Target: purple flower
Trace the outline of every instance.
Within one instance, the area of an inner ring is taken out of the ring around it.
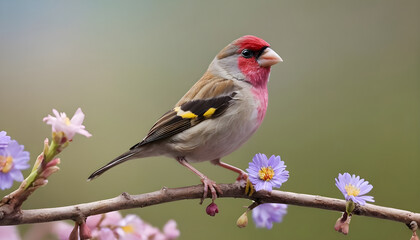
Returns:
[[[82,108],[78,108],[71,120],[66,116],[66,113],[60,113],[55,109],[53,109],[53,114],[54,112],[55,117],[49,115],[42,120],[52,126],[52,132],[63,132],[69,140],[72,140],[76,133],[83,135],[87,137],[93,136],[86,130],[84,125],[82,125],[85,116],[81,109]]]
[[[11,140],[11,138],[5,134],[8,134],[4,131],[0,131],[0,149],[2,149],[6,148],[9,143]]]
[[[356,174],[351,175],[348,173],[343,174],[339,174],[338,178],[339,179],[335,178],[336,185],[343,194],[346,200],[347,201],[351,201],[350,200],[363,206],[367,203],[365,201],[374,202],[373,196],[363,196],[372,190],[373,186],[363,179],[360,179],[360,177],[355,175]]]
[[[19,145],[17,141],[13,140],[4,148],[0,148],[0,189],[3,190],[10,188],[13,184],[13,180],[20,182],[24,179],[21,171],[30,167],[28,163],[29,159],[29,152],[24,151],[24,145]]]
[[[279,188],[282,184],[288,180],[289,176],[289,171],[285,170],[286,166],[279,156],[272,155],[268,160],[265,154],[258,153],[254,156],[253,161],[249,163],[249,167],[247,170],[249,174],[249,178],[250,182],[254,185],[256,191],[264,190],[271,191],[273,187]]]
[[[284,215],[287,214],[287,205],[285,204],[271,203],[266,203],[264,204],[259,205],[252,210],[252,216],[255,223],[258,228],[262,228],[264,227],[268,229],[271,229],[273,225],[273,221],[278,223],[282,222]]]

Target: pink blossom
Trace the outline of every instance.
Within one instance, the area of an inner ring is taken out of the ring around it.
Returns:
[[[21,239],[20,237],[16,226],[0,226],[0,239],[16,240],[20,240]]]
[[[63,221],[57,221],[59,222],[54,222],[54,224],[51,229],[51,232],[55,234],[58,238],[60,240],[68,240],[71,232],[72,232],[73,228],[73,225]]]
[[[91,216],[87,218],[85,227],[90,229],[92,239],[103,240],[175,240],[180,236],[180,232],[177,228],[177,223],[173,220],[169,220],[165,225],[162,232],[157,228],[145,222],[136,215],[130,214],[122,218],[121,214],[117,211],[108,213]],[[70,234],[74,226],[66,222],[61,221],[59,222],[55,222],[51,228],[50,232],[57,236],[59,240],[69,239]]]
[[[97,239],[102,240],[117,240],[117,238],[113,231],[111,229],[107,228],[102,228],[100,232],[98,234]]]
[[[165,225],[163,229],[163,232],[165,236],[166,236],[168,240],[172,240],[178,238],[180,236],[180,232],[177,228],[177,224],[176,221],[171,219]]]
[[[147,236],[155,234],[156,231],[150,227],[145,223],[137,216],[132,214],[129,214],[123,219],[118,223],[119,228],[116,229],[117,234],[120,236],[120,239],[128,240],[145,239],[150,239]]]
[[[95,238],[102,240],[104,239],[107,240],[115,240],[117,239],[114,233],[110,228],[111,226],[111,228],[117,225],[118,223],[122,218],[121,214],[119,212],[115,211],[114,212],[110,212],[105,214],[100,214],[91,216],[87,218],[86,223],[88,227],[92,230],[92,237]]]
[[[83,135],[87,137],[93,136],[86,130],[84,125],[82,125],[85,116],[81,109],[82,108],[78,108],[75,113],[71,120],[67,117],[66,113],[60,113],[55,109],[53,109],[53,114],[54,112],[55,117],[49,115],[42,120],[52,126],[52,132],[63,132],[68,139],[71,141],[76,133]]]
[[[101,214],[95,215],[88,217],[86,221],[86,225],[91,231],[92,238],[103,240],[103,239],[108,240],[115,240],[117,239],[113,231],[108,227],[115,227],[122,218],[121,214],[116,211],[114,212],[110,212],[105,214]],[[56,222],[52,228],[52,233],[55,233],[59,240],[68,240],[70,234],[73,229],[73,225],[63,221],[58,221],[60,222]]]
[[[135,215],[129,214],[123,219],[119,222],[119,226],[116,230],[120,240],[126,240],[174,240],[180,236],[180,232],[177,228],[177,223],[173,220],[169,220],[165,225],[162,232],[157,228],[145,222]]]
[[[100,227],[104,227],[116,225],[122,218],[121,214],[117,211],[113,211],[115,212],[109,212],[105,214],[101,214],[90,216],[87,218],[86,222],[89,228],[92,229]]]

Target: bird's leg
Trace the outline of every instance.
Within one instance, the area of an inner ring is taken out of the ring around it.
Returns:
[[[204,186],[204,193],[202,198],[201,199],[200,203],[201,205],[207,196],[209,188],[212,196],[212,201],[214,202],[217,197],[217,192],[222,193],[221,189],[217,185],[214,181],[210,179],[202,173],[192,166],[182,157],[178,157],[177,160],[180,164],[186,167],[199,176]]]
[[[220,161],[220,159],[216,159],[211,161],[211,163],[212,163],[219,166],[235,172],[239,174],[238,178],[235,180],[238,182],[243,181],[247,181],[248,177],[248,174],[242,170],[236,167]]]

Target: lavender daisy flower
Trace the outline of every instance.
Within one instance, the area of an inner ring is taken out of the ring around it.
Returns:
[[[285,204],[271,203],[266,203],[258,206],[252,210],[252,216],[255,223],[258,228],[262,228],[264,227],[268,229],[271,229],[273,225],[273,221],[278,223],[282,222],[283,218],[287,213],[287,205]]]
[[[6,148],[0,149],[0,189],[3,190],[10,188],[13,184],[13,180],[20,182],[24,179],[21,171],[30,167],[28,163],[29,159],[29,152],[24,151],[24,145],[19,145],[17,141],[11,140]]]
[[[249,178],[250,182],[254,185],[256,191],[264,190],[271,191],[273,187],[279,188],[282,184],[288,180],[289,176],[289,171],[285,170],[286,166],[279,156],[272,155],[268,160],[265,154],[258,153],[254,156],[253,161],[249,163],[249,167],[247,170],[249,174]]]
[[[4,131],[0,131],[0,149],[2,149],[6,148],[9,143],[11,140],[11,138],[5,134],[8,134]]]
[[[82,125],[85,116],[81,109],[82,108],[78,108],[71,120],[66,116],[66,113],[60,113],[55,109],[53,109],[53,114],[54,112],[55,117],[49,115],[42,120],[52,126],[52,132],[63,132],[68,139],[71,141],[76,133],[83,135],[87,137],[93,136],[86,130],[84,125]]]
[[[373,186],[363,179],[360,179],[360,177],[355,175],[356,174],[351,175],[348,173],[343,174],[339,174],[338,178],[339,179],[335,178],[336,185],[343,194],[346,200],[347,201],[351,201],[350,200],[363,206],[367,203],[365,201],[374,202],[373,196],[363,196],[372,190]]]

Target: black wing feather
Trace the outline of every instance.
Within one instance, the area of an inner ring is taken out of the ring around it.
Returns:
[[[219,117],[232,103],[237,92],[233,92],[229,95],[228,95],[210,99],[202,99],[186,102],[179,107],[169,111],[160,118],[150,130],[146,137],[139,143],[130,148],[130,150],[144,145],[153,142],[170,137],[186,130],[208,119],[213,119]],[[194,117],[182,117],[179,113],[179,109],[183,112],[190,112],[194,114]],[[207,117],[203,115],[211,108],[214,108],[214,113]]]

